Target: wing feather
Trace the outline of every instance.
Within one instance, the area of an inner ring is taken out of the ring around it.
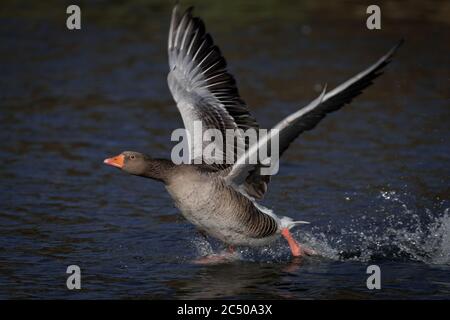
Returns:
[[[303,132],[313,129],[327,114],[338,110],[349,103],[365,89],[372,84],[374,80],[383,73],[383,68],[391,61],[394,54],[403,42],[402,40],[372,65],[327,93],[323,92],[321,96],[305,107],[290,115],[273,127],[279,132],[279,158],[294,140]],[[252,164],[248,163],[252,152],[257,152],[257,148],[269,142],[264,142],[250,149],[248,153],[244,154],[229,171],[226,181],[248,197],[259,199],[263,197],[267,189],[268,178],[261,174],[262,163]]]
[[[192,158],[195,138],[193,132],[193,121],[202,121],[203,132],[208,129],[217,129],[221,131],[224,138],[226,129],[239,129],[258,128],[258,123],[251,115],[245,103],[239,95],[234,77],[227,70],[227,64],[219,49],[214,43],[212,37],[206,32],[203,20],[192,16],[193,7],[188,8],[180,17],[178,4],[173,9],[170,26],[168,44],[169,65],[170,69],[168,76],[168,85],[183,119],[184,124],[191,137],[190,144],[190,153]],[[221,170],[227,165],[217,165]],[[233,149],[233,154],[237,154],[237,150]],[[227,154],[225,149],[222,154]]]

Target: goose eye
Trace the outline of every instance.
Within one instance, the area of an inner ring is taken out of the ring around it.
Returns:
[[[135,155],[131,155],[130,158],[130,159],[134,160],[135,159]]]

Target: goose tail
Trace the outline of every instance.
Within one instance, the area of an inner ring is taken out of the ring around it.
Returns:
[[[280,225],[281,229],[287,228],[289,230],[301,224],[310,224],[310,222],[304,221],[295,221],[292,219],[288,217],[282,217],[280,220]]]

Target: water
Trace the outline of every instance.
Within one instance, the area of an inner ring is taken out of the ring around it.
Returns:
[[[68,299],[123,298],[143,299],[172,298],[376,299],[380,298],[423,299],[450,298],[450,204],[448,58],[448,20],[439,15],[419,15],[423,8],[410,8],[406,16],[396,15],[396,10],[386,12],[383,30],[371,33],[365,29],[359,4],[351,2],[341,7],[284,2],[280,5],[255,2],[251,8],[231,1],[223,11],[219,6],[202,4],[197,12],[206,18],[207,25],[226,56],[244,97],[262,126],[268,127],[314,97],[324,82],[333,87],[371,63],[403,36],[407,41],[383,77],[350,105],[325,119],[314,131],[303,134],[283,157],[279,175],[273,179],[264,204],[282,215],[312,222],[295,230],[295,237],[319,252],[321,256],[297,261],[291,258],[283,240],[263,249],[239,248],[240,260],[223,265],[195,265],[192,260],[223,249],[219,242],[202,239],[175,209],[161,184],[125,174],[103,165],[102,160],[123,150],[135,150],[166,158],[170,153],[169,133],[183,125],[166,85],[166,38],[170,8],[161,1],[148,6],[136,0],[129,5],[84,7],[83,31],[71,32],[64,30],[64,16],[49,2],[26,9],[20,2],[5,2],[6,10],[0,15],[1,59],[0,160],[0,298],[63,298]],[[66,290],[66,267],[75,263],[82,269],[82,291]],[[382,290],[369,291],[366,287],[367,265],[379,264],[382,274]],[[231,13],[229,21],[219,14],[226,9]]]

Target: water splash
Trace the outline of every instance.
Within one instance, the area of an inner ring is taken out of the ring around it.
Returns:
[[[407,197],[394,191],[381,191],[375,206],[366,213],[357,217],[349,217],[344,226],[338,227],[336,221],[331,221],[324,226],[312,227],[311,231],[295,230],[294,235],[301,243],[317,251],[322,258],[344,261],[358,261],[363,262],[384,260],[397,261],[416,261],[431,264],[450,264],[450,208],[443,209],[441,213],[426,208],[421,211],[410,204]],[[284,240],[281,239],[270,246],[259,248],[239,248],[241,259],[248,261],[257,261],[280,262],[290,260],[290,254],[289,249]],[[198,237],[191,241],[199,256],[212,255],[222,250],[221,244]],[[374,210],[374,215],[369,211]]]
[[[443,217],[436,220],[430,227],[430,233],[426,240],[424,244],[424,249],[428,256],[427,260],[431,263],[436,264],[450,264],[450,221],[449,208],[447,208]]]
[[[198,256],[206,256],[210,255],[215,254],[215,251],[211,243],[204,237],[197,237],[193,239],[192,238],[191,243],[195,249]]]
[[[378,260],[417,261],[429,264],[450,264],[450,219],[449,208],[444,209],[439,215],[426,208],[421,211],[417,208],[411,209],[411,204],[395,191],[381,191],[379,197],[383,200],[375,210],[376,214],[371,215],[367,214],[354,218],[350,218],[350,222],[336,231],[331,221],[327,226],[326,231],[319,227],[314,228],[305,234],[300,233],[296,234],[303,242],[310,245],[325,257],[340,260],[352,260],[364,262]],[[385,201],[396,206],[385,205]]]

